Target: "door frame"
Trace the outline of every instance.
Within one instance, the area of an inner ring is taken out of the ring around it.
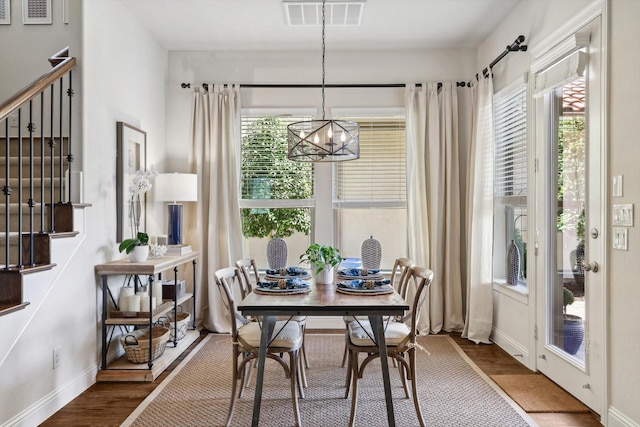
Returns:
[[[597,260],[600,265],[600,275],[601,289],[597,289],[597,293],[591,292],[591,305],[598,301],[600,313],[596,317],[599,323],[589,325],[590,330],[594,330],[601,337],[598,374],[593,383],[601,389],[596,402],[590,405],[601,417],[601,422],[607,426],[608,392],[609,388],[608,373],[608,276],[607,263],[609,235],[608,204],[609,196],[608,192],[607,105],[608,96],[607,89],[607,22],[605,2],[596,0],[531,49],[532,57],[530,72],[530,94],[533,94],[533,85],[535,73],[547,67],[566,52],[567,46],[562,43],[595,19],[600,19],[600,64],[596,71],[600,73],[599,99],[600,113],[595,128],[600,139],[599,150],[600,184],[600,196],[597,225],[600,233],[598,243],[601,249]],[[534,320],[534,341],[533,350],[536,369],[540,367],[542,363],[540,348],[544,348],[544,343],[539,344],[541,340],[545,340],[545,331],[538,327],[539,321],[539,313],[545,310],[539,304],[545,304],[547,278],[543,264],[547,255],[544,250],[539,254],[538,247],[546,230],[537,229],[534,233],[533,240],[536,244],[535,259],[535,278],[536,288],[533,297],[534,302],[531,306],[531,315]],[[533,145],[536,156],[534,166],[535,172],[533,222],[537,226],[550,223],[543,208],[546,177],[541,177],[542,163],[547,160],[541,156],[545,152],[538,140],[540,129],[537,118],[532,121],[534,132]],[[531,98],[533,109],[537,114],[537,102]],[[588,209],[593,209],[594,201],[588,201]],[[594,225],[587,224],[587,236]],[[589,242],[593,245],[593,240],[588,238]],[[545,137],[541,136],[543,142]]]

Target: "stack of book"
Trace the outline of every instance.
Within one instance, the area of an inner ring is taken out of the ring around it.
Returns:
[[[167,250],[166,255],[183,255],[192,252],[192,249],[190,245],[180,244],[182,245],[167,245]]]

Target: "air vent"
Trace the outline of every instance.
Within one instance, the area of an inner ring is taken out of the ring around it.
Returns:
[[[327,1],[325,4],[325,18],[327,26],[360,26],[365,0],[359,1]],[[288,26],[316,26],[322,24],[322,2],[315,1],[283,1],[285,16]]]

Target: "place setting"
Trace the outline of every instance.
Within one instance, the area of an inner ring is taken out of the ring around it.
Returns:
[[[266,279],[268,280],[258,282],[254,291],[259,294],[284,294],[288,295],[297,294],[302,294],[310,292],[311,288],[309,283],[298,277],[294,277],[290,278],[284,278],[272,280]]]
[[[286,279],[297,278],[306,280],[312,278],[308,270],[303,267],[289,267],[277,269],[266,269],[266,280],[273,280]]]
[[[376,281],[383,280],[384,276],[382,274],[379,269],[353,268],[343,268],[338,270],[337,274],[337,278],[343,280],[352,280],[356,279],[367,280],[372,280]]]
[[[366,280],[362,279],[343,280],[337,283],[336,288],[337,292],[348,294],[369,295],[381,295],[393,293],[394,291],[389,279],[381,279],[375,280],[370,278]]]

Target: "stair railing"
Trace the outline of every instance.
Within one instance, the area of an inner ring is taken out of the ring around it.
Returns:
[[[28,190],[29,228],[28,232],[29,250],[27,266],[35,266],[34,241],[35,228],[36,190],[34,183],[36,178],[34,136],[39,127],[40,137],[40,168],[39,172],[40,188],[40,233],[55,232],[55,190],[56,146],[58,146],[58,177],[62,183],[67,169],[67,200],[71,203],[72,187],[71,167],[73,160],[71,139],[72,131],[72,70],[76,65],[76,58],[70,57],[68,47],[53,55],[49,61],[53,68],[0,105],[0,129],[4,128],[5,181],[2,191],[5,197],[5,257],[4,269],[8,270],[15,266],[20,269],[25,267],[23,248],[23,179],[23,161],[25,148],[22,140],[23,124],[23,109],[28,107],[28,119],[25,129],[29,132],[28,159],[29,186]],[[11,128],[17,126],[17,148],[18,152],[17,173],[17,263],[11,266],[11,197],[13,190],[11,184]],[[47,157],[45,153],[45,137],[49,147],[50,177],[50,196],[48,214],[48,231],[45,225],[45,219],[47,211],[45,204],[45,165]],[[49,133],[45,136],[46,118],[45,113],[47,101],[46,93],[48,91]],[[64,189],[60,184],[58,204],[62,204],[64,199]],[[65,108],[67,112],[68,128],[65,138],[64,133]],[[34,102],[39,105],[39,117],[33,114]],[[56,101],[56,86],[59,94]],[[65,87],[67,99],[65,107]],[[57,136],[55,126],[57,120]]]

